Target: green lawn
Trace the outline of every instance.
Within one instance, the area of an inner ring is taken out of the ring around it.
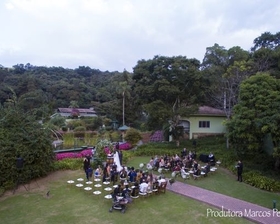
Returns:
[[[118,211],[108,212],[111,205],[111,200],[104,199],[104,195],[96,196],[91,193],[78,188],[76,186],[67,184],[67,180],[71,179],[75,180],[80,177],[84,178],[84,174],[82,170],[76,171],[61,171],[63,175],[60,175],[59,178],[47,180],[38,180],[38,185],[34,183],[28,192],[23,189],[16,191],[15,195],[5,195],[0,198],[0,217],[1,223],[10,224],[53,224],[61,223],[76,224],[92,223],[113,224],[117,224],[130,223],[137,224],[143,223],[147,224],[152,223],[158,224],[183,223],[209,223],[218,224],[222,223],[226,224],[237,223],[252,223],[247,220],[242,218],[223,218],[207,217],[207,209],[216,209],[202,203],[167,191],[165,194],[157,195],[153,195],[147,198],[143,198],[135,199],[133,203],[128,205],[128,209],[124,215]],[[46,197],[46,192],[50,190],[50,197]]]
[[[236,181],[236,176],[228,171],[222,168],[223,167],[218,167],[217,171],[207,177],[196,180],[190,179],[186,181],[188,184],[196,186],[213,191],[230,196],[243,200],[256,204],[269,208],[272,208],[273,204],[273,200],[277,200],[277,207],[280,211],[280,194],[278,193],[270,192],[258,189],[244,183],[239,183],[241,182]],[[133,166],[139,168],[139,163],[148,163],[151,157],[136,157],[127,163],[128,166]],[[171,177],[171,172],[164,175],[169,178]],[[183,181],[182,178],[177,178],[177,181]],[[157,174],[157,172],[154,173]]]

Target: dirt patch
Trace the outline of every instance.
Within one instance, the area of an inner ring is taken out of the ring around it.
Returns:
[[[4,193],[0,198],[0,201],[4,200],[8,197],[21,194],[28,192],[47,192],[48,184],[54,181],[60,180],[61,179],[68,175],[70,176],[77,171],[65,170],[67,171],[58,171],[51,173],[45,177],[40,178],[32,180],[31,182],[23,185],[22,184],[18,186],[18,187],[14,192],[14,189],[9,190]]]

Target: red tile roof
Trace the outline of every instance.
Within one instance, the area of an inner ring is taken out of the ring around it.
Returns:
[[[199,110],[197,114],[202,115],[221,115],[225,116],[225,112],[222,110],[207,106],[201,106],[200,105]]]

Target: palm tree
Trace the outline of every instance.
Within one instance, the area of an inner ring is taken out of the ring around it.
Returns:
[[[124,81],[119,82],[117,86],[117,92],[120,94],[122,94],[122,111],[123,123],[123,127],[125,124],[125,100],[126,98],[130,98],[131,82],[131,77],[127,71],[125,70],[123,73],[123,77]]]

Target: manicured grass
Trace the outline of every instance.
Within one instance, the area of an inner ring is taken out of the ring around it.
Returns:
[[[216,209],[202,203],[167,191],[165,194],[155,195],[145,198],[135,199],[132,204],[128,204],[128,209],[124,215],[118,211],[114,211],[110,214],[108,211],[112,204],[111,200],[104,199],[104,195],[96,196],[91,193],[78,188],[76,186],[67,184],[67,180],[71,179],[75,180],[80,177],[85,178],[82,170],[76,171],[60,171],[66,175],[61,175],[59,179],[42,182],[38,179],[38,185],[34,184],[30,191],[18,190],[15,195],[3,196],[0,200],[0,217],[1,223],[30,224],[53,224],[61,223],[76,224],[93,223],[116,224],[131,223],[135,224],[142,223],[168,224],[173,223],[214,223],[212,224],[251,223],[247,220],[242,218],[231,218],[207,217],[207,209]],[[50,190],[50,196],[46,197],[46,192]]]
[[[258,189],[251,186],[247,184],[236,181],[237,177],[233,174],[219,166],[215,173],[212,173],[206,177],[203,177],[198,180],[195,180],[191,178],[185,182],[188,184],[196,186],[230,196],[269,208],[273,209],[273,200],[277,200],[277,207],[280,211],[280,194],[278,193],[270,192]],[[139,163],[148,163],[151,157],[136,157],[129,161],[128,166],[135,166],[135,168],[139,168]],[[171,178],[171,172],[165,174],[166,178]],[[178,177],[176,181],[183,181],[182,177]],[[158,174],[157,171],[153,173]]]

